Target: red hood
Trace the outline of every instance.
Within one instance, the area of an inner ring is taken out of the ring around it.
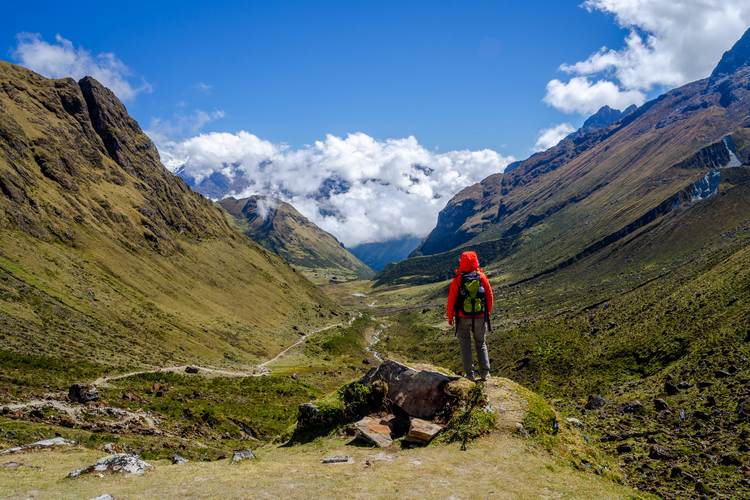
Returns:
[[[459,262],[459,267],[458,271],[461,273],[466,273],[479,270],[479,263],[477,255],[474,251],[466,251],[461,254]]]

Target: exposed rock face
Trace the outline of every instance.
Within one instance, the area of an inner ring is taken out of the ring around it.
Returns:
[[[68,398],[71,402],[86,403],[98,400],[99,398],[98,390],[96,386],[88,384],[74,384],[70,386],[68,393]]]
[[[95,474],[114,473],[134,475],[142,475],[152,466],[136,455],[126,454],[116,454],[105,457],[99,460],[94,464],[85,468],[79,469],[72,472],[67,476],[70,478],[75,478],[83,475],[95,473]]]
[[[444,390],[445,385],[457,377],[449,377],[438,372],[422,370],[418,371],[391,360],[387,360],[378,367],[367,374],[362,380],[363,384],[368,385],[377,380],[382,380],[388,387],[386,395],[386,399],[410,416],[425,419],[432,419],[440,410],[444,409],[449,397]]]

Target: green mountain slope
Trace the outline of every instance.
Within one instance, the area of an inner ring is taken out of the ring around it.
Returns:
[[[273,200],[260,196],[253,196],[243,199],[227,198],[218,203],[235,218],[237,224],[248,236],[268,249],[278,254],[291,264],[310,269],[327,270],[335,274],[353,275],[357,277],[372,277],[372,270],[352,254],[334,237],[320,228],[296,210],[291,204],[278,200]]]
[[[409,281],[428,281],[445,277],[436,272],[446,252],[452,260],[458,247],[475,246],[511,281],[527,278],[569,263],[628,234],[646,222],[673,210],[689,210],[701,197],[692,193],[711,171],[749,161],[747,147],[747,128],[749,124],[750,68],[745,57],[746,64],[735,66],[731,73],[695,82],[669,92],[610,124],[573,134],[551,149],[533,156],[517,165],[508,174],[496,174],[456,195],[441,213],[436,227],[416,252],[414,256],[429,257],[426,261],[408,260],[385,271],[380,278],[384,284],[410,276]]]
[[[237,233],[214,204],[193,192],[161,165],[156,148],[112,93],[91,78],[50,80],[17,66],[0,62],[0,303],[0,334],[4,350],[121,366],[197,360],[215,364],[251,362],[292,342],[298,336],[290,326],[323,319],[331,307],[312,285],[276,257]]]
[[[434,281],[447,276],[464,246],[476,249],[492,274],[497,307],[488,343],[495,373],[515,379],[557,400],[558,408],[579,420],[589,439],[618,457],[630,483],[670,499],[697,496],[744,498],[750,494],[750,361],[750,167],[750,57],[748,32],[712,77],[672,91],[604,129],[568,138],[558,146],[522,162],[508,174],[493,176],[459,194],[441,215],[442,221],[415,257],[385,270],[379,277],[382,284]],[[441,307],[430,313],[403,313],[399,324],[383,334],[389,349],[458,369],[458,347],[440,323]],[[433,294],[435,305],[444,303],[444,287]],[[457,247],[450,247],[451,234],[457,238]]]

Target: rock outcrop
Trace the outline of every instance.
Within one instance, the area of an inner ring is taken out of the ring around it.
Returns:
[[[377,367],[369,372],[360,382],[364,385],[370,385],[378,379],[387,385],[386,400],[410,416],[423,419],[431,419],[444,410],[450,397],[444,390],[447,383],[458,378],[448,376],[432,370],[417,370],[391,360],[386,360]]]
[[[42,440],[29,444],[10,448],[0,451],[0,456],[19,453],[29,451],[49,449],[72,446],[76,444],[76,442],[71,440],[60,437],[56,437],[54,438]]]
[[[96,386],[91,384],[74,384],[69,387],[68,396],[69,401],[79,403],[86,403],[98,400],[99,398],[98,390]]]
[[[344,387],[338,392],[344,403],[344,409],[309,403],[300,405],[297,427],[290,443],[302,442],[338,429],[356,437],[356,441],[387,449],[400,441],[416,444],[428,444],[445,430],[447,442],[465,434],[464,423],[479,416],[487,425],[483,433],[493,430],[514,434],[525,419],[528,403],[518,385],[504,378],[493,378],[480,387],[465,379],[443,373],[431,366],[411,367],[389,359],[368,373],[357,382]],[[347,401],[346,394],[356,394],[356,401]]]
[[[104,473],[114,474],[143,475],[152,466],[136,455],[123,453],[121,454],[116,454],[105,457],[99,460],[94,464],[84,468],[75,470],[68,475],[69,478],[76,478],[82,475],[93,474],[106,474]]]

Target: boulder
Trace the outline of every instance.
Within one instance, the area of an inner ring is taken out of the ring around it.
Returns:
[[[344,455],[336,455],[323,458],[321,461],[322,464],[348,464],[355,463],[351,456]]]
[[[410,423],[409,430],[406,436],[406,440],[414,442],[428,443],[438,434],[443,430],[443,426],[432,422],[417,418],[411,418]]]
[[[377,380],[382,380],[387,386],[386,399],[412,417],[431,420],[435,415],[446,407],[449,397],[444,390],[445,384],[459,377],[450,377],[435,371],[423,370],[418,371],[400,363],[390,360],[386,360],[363,377],[360,382],[365,385],[370,386]]]
[[[255,459],[256,457],[251,449],[245,449],[247,450],[242,450],[234,452],[231,461],[232,465],[243,461]]]
[[[734,466],[738,467],[742,465],[741,461],[736,455],[727,454],[722,456],[720,460],[720,464],[726,466]]]
[[[750,399],[748,399],[743,401],[739,401],[737,405],[737,413],[741,416],[750,416]]]
[[[187,366],[185,369],[185,373],[192,374],[196,374],[199,372],[199,368],[192,366]]]
[[[664,389],[667,395],[675,395],[679,393],[679,388],[670,381],[666,381],[664,385]]]
[[[684,381],[680,381],[677,385],[677,388],[681,390],[686,390],[692,387],[693,386],[690,382],[686,381],[682,380]]]
[[[391,435],[391,430],[389,426],[377,418],[366,416],[354,424],[356,435],[358,438],[382,448],[390,446],[393,442]]]
[[[673,455],[665,448],[656,446],[652,446],[649,451],[649,458],[657,460],[669,460],[673,459]]]
[[[617,446],[616,450],[618,454],[630,453],[632,450],[632,446],[629,444],[624,443]]]
[[[572,417],[568,417],[565,419],[567,423],[575,427],[580,429],[584,427],[584,423],[580,420],[576,418]]]
[[[189,462],[188,461],[187,459],[178,454],[174,454],[171,458],[171,463],[175,465],[183,465]]]
[[[0,450],[0,455],[6,455],[20,453],[26,451],[57,448],[59,447],[76,445],[75,441],[70,440],[60,437],[57,437],[39,441],[29,444],[11,448],[1,451]]]
[[[641,415],[645,413],[645,409],[643,405],[640,401],[636,400],[623,406],[623,412],[628,413]]]
[[[315,404],[311,403],[304,403],[298,406],[298,410],[297,427],[301,429],[307,429],[319,426],[328,425],[323,414]]]
[[[86,384],[74,384],[69,387],[68,398],[71,402],[84,403],[99,400],[98,388],[94,385]]]
[[[607,400],[600,395],[590,395],[585,406],[586,410],[592,410],[601,408],[607,404]]]
[[[654,405],[655,409],[659,412],[667,411],[671,410],[667,402],[663,399],[656,398],[658,399],[654,399]]]
[[[121,453],[123,454],[116,454],[105,457],[97,461],[96,463],[85,468],[75,470],[68,475],[69,478],[75,478],[85,474],[98,473],[98,474],[109,473],[116,473],[134,475],[142,475],[152,466],[136,455]]]

